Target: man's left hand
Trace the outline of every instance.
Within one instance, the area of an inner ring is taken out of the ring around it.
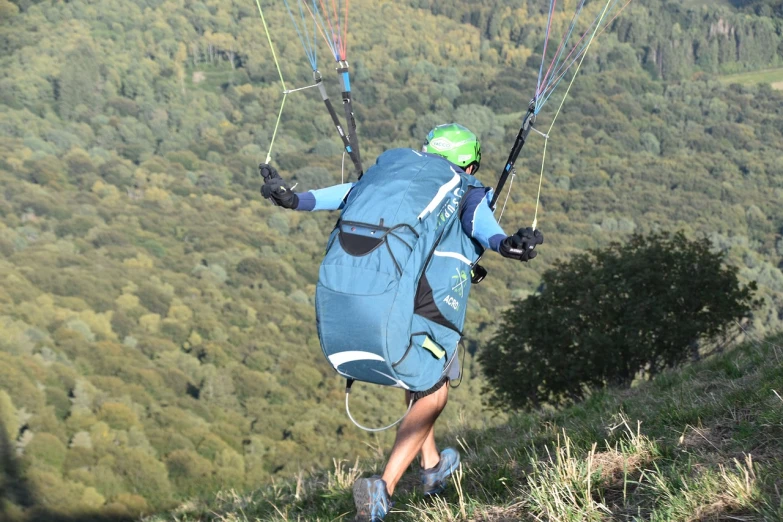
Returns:
[[[538,230],[534,230],[531,226],[520,230],[516,234],[509,236],[500,243],[499,253],[504,257],[526,262],[537,256],[536,246],[544,243],[544,235]]]
[[[296,209],[299,203],[298,196],[290,189],[272,166],[267,164],[261,164],[259,167],[259,172],[264,179],[264,184],[261,188],[261,192],[264,198],[271,200],[276,205],[290,209]]]

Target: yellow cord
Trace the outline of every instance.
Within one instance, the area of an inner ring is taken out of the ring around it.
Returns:
[[[270,145],[266,158],[265,163],[269,163],[271,160],[271,155],[281,119],[287,95],[285,82],[281,70],[268,28],[260,2],[260,0],[256,0],[256,2],[269,44],[272,54],[280,79],[283,88],[284,94],[279,113],[277,119]]]
[[[548,136],[545,140],[545,142],[542,160],[541,171],[535,208],[534,219],[531,227],[535,230],[537,229],[537,214],[539,206],[543,177],[546,154],[548,142]],[[550,130],[551,133],[551,127]]]
[[[574,82],[578,74],[582,64],[592,43],[612,1],[613,0],[607,0],[606,5],[586,47],[559,107],[554,117],[546,136],[539,182],[538,193],[536,201],[535,212],[532,227],[535,230],[537,226],[537,213],[539,208],[541,189],[542,185],[548,140],[557,119]]]
[[[287,93],[284,93],[283,99],[281,105],[278,115],[276,123],[274,129],[273,134],[268,153],[266,157],[265,163],[269,164],[271,160],[271,154],[272,150],[278,130],[281,119],[287,96]]]

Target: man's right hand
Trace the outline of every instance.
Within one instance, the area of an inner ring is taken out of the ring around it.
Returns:
[[[299,202],[299,197],[287,186],[274,167],[268,164],[259,164],[259,172],[264,179],[264,184],[261,188],[261,193],[263,197],[272,201],[275,205],[290,209],[297,209]]]

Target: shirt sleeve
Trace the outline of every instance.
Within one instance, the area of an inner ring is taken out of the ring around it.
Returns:
[[[298,211],[339,210],[345,205],[345,200],[348,194],[353,187],[355,183],[347,183],[320,189],[314,190],[302,193],[298,193],[299,203],[296,209]]]
[[[465,200],[461,220],[464,232],[476,240],[486,249],[498,251],[501,243],[507,236],[496,220],[492,211],[489,206],[493,190],[488,188],[484,190],[475,189],[468,192]]]

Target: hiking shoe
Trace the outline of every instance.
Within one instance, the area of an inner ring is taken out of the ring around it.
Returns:
[[[360,479],[356,481],[353,487],[353,494],[357,513],[356,522],[381,522],[390,510],[392,504],[388,495],[385,481],[378,476]]]
[[[421,481],[424,489],[424,496],[438,495],[444,491],[448,482],[448,479],[455,470],[459,467],[460,457],[458,451],[453,448],[446,448],[440,454],[440,462],[434,467],[420,472]]]

